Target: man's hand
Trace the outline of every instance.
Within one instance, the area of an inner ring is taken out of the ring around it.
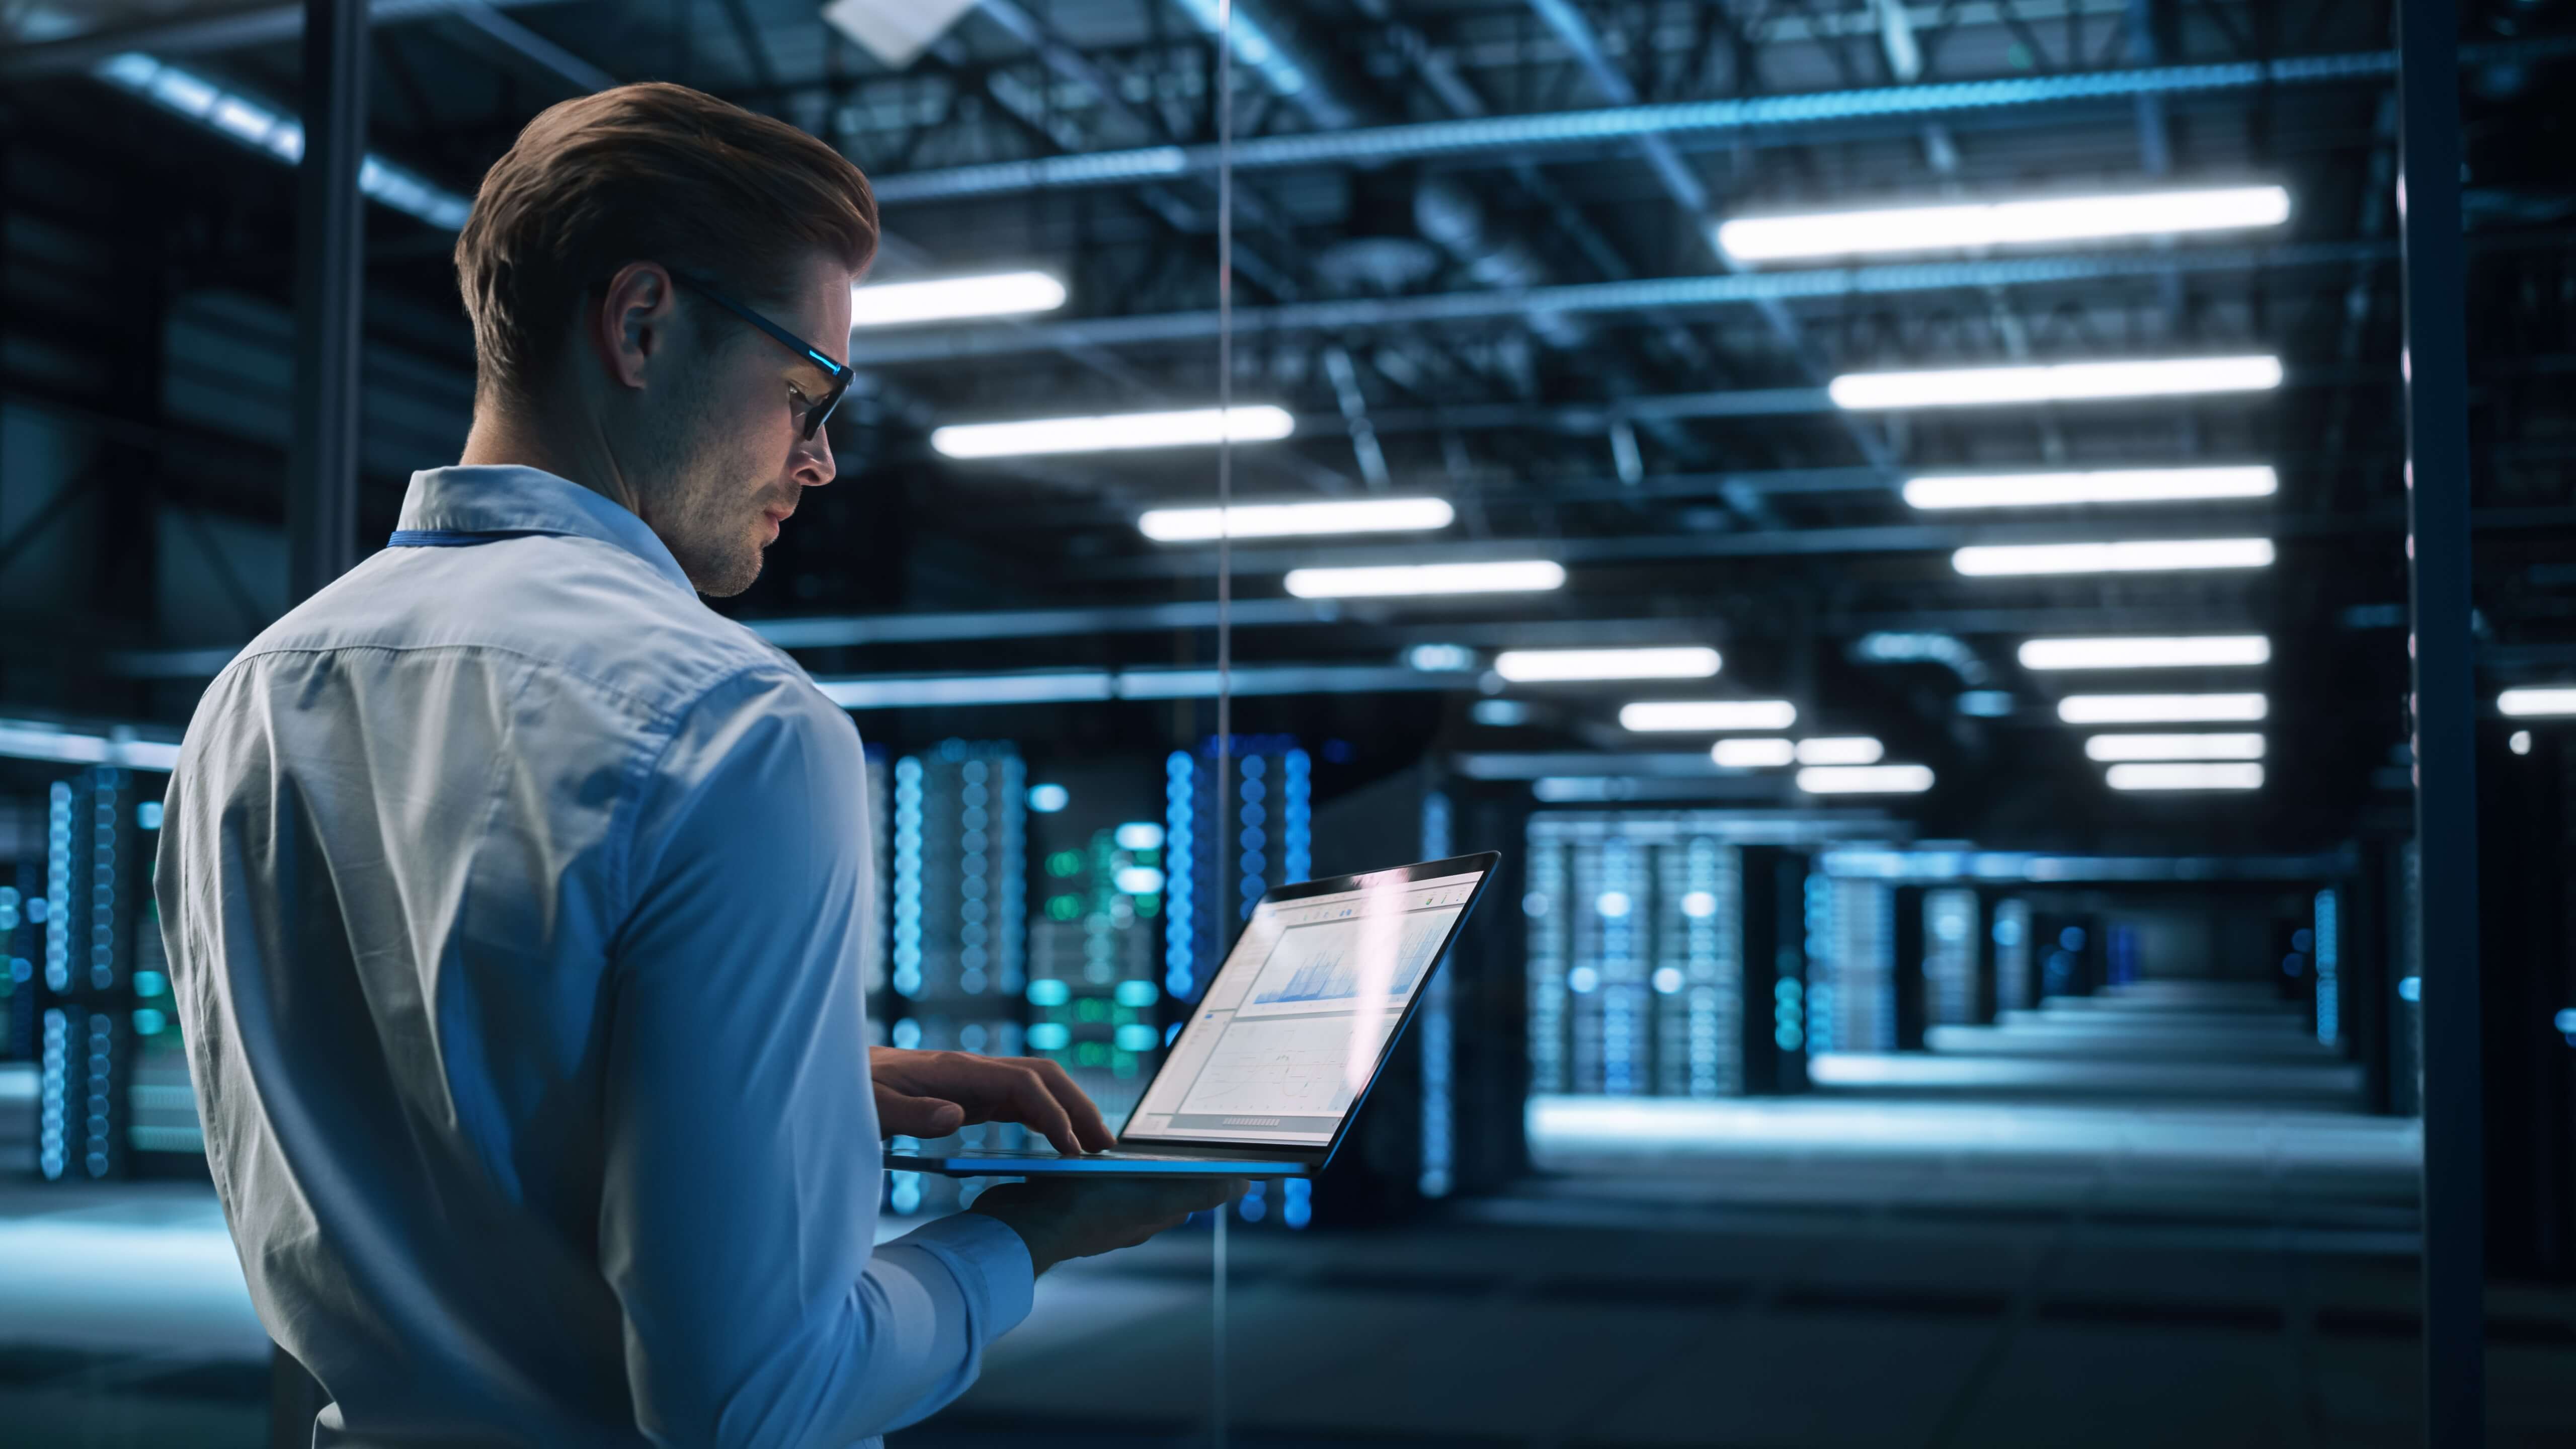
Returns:
[[[999,1184],[981,1193],[968,1210],[994,1217],[1013,1229],[1026,1244],[1038,1275],[1065,1259],[1091,1256],[1137,1245],[1182,1222],[1193,1212],[1220,1207],[1241,1196],[1249,1185],[1244,1178],[1182,1177],[1178,1178],[1106,1178],[1087,1181],[1029,1180]]]
[[[1115,1142],[1096,1107],[1058,1063],[1038,1058],[997,1058],[954,1052],[872,1047],[870,1065],[881,1135],[937,1138],[985,1121],[1019,1122],[1044,1136],[1058,1153],[1069,1156],[1106,1150]]]

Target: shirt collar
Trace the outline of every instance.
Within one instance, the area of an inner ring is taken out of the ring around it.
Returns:
[[[397,526],[404,530],[449,530],[467,532],[530,532],[585,537],[615,545],[644,561],[677,587],[695,596],[695,588],[664,543],[639,516],[603,495],[545,471],[520,465],[477,465],[420,470],[412,476]]]

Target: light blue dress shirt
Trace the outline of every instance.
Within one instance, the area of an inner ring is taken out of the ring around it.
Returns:
[[[873,906],[862,749],[850,721],[789,657],[702,605],[670,553],[640,519],[602,496],[533,468],[455,466],[414,476],[400,525],[455,545],[386,548],[265,631],[212,684],[191,723],[167,799],[156,891],[214,1177],[262,1321],[327,1390],[318,1445],[847,1446],[928,1416],[973,1381],[985,1345],[1028,1313],[1033,1265],[1019,1237],[995,1219],[963,1213],[872,1249],[882,1169],[865,1045],[860,954]]]

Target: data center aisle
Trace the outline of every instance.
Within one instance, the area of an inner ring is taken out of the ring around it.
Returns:
[[[2416,1124],[2355,1112],[2358,1082],[2266,991],[2194,984],[2129,987],[1935,1037],[1931,1054],[1839,1060],[1815,1096],[1762,1102],[1548,1097],[1531,1104],[1535,1175],[1518,1190],[1395,1233],[1237,1236],[1230,1379],[1233,1442],[1241,1445],[1778,1446],[2364,1446],[2417,1444]],[[995,1350],[978,1387],[948,1413],[893,1440],[897,1448],[1208,1443],[1207,1240],[1203,1234],[1059,1271],[1043,1288],[1037,1316]],[[2490,1300],[2496,1445],[2565,1445],[2576,1430],[2576,1292],[2503,1286]]]

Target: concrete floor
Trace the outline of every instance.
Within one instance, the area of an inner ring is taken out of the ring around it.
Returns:
[[[2315,1069],[2278,1037],[2209,1057],[2158,1030],[2084,1044],[2084,1065],[2117,1064],[2134,1079],[2125,1100],[2104,1101],[2090,1077],[2056,1101],[2033,1101],[2029,1070],[2050,1054],[2007,1022],[2001,1035],[1943,1042],[1944,1078],[1909,1089],[1900,1078],[1776,1103],[1541,1099],[1529,1114],[1539,1173],[1505,1196],[1457,1205],[1433,1221],[1369,1234],[1235,1228],[1226,1351],[1228,1440],[1238,1445],[1769,1446],[2361,1449],[2417,1444],[2415,1124],[2354,1114],[2301,1092],[2294,1105],[2230,1095],[2212,1076],[2254,1062]],[[111,1189],[0,1188],[0,1443],[29,1449],[248,1448],[264,1442],[265,1347],[204,1188],[135,1183]],[[979,1386],[939,1417],[893,1437],[894,1449],[1209,1444],[1212,1405],[1211,1236],[1202,1229],[1049,1275],[1032,1318],[994,1348]],[[2576,1291],[2503,1284],[2489,1298],[2495,1446],[2576,1445]]]

